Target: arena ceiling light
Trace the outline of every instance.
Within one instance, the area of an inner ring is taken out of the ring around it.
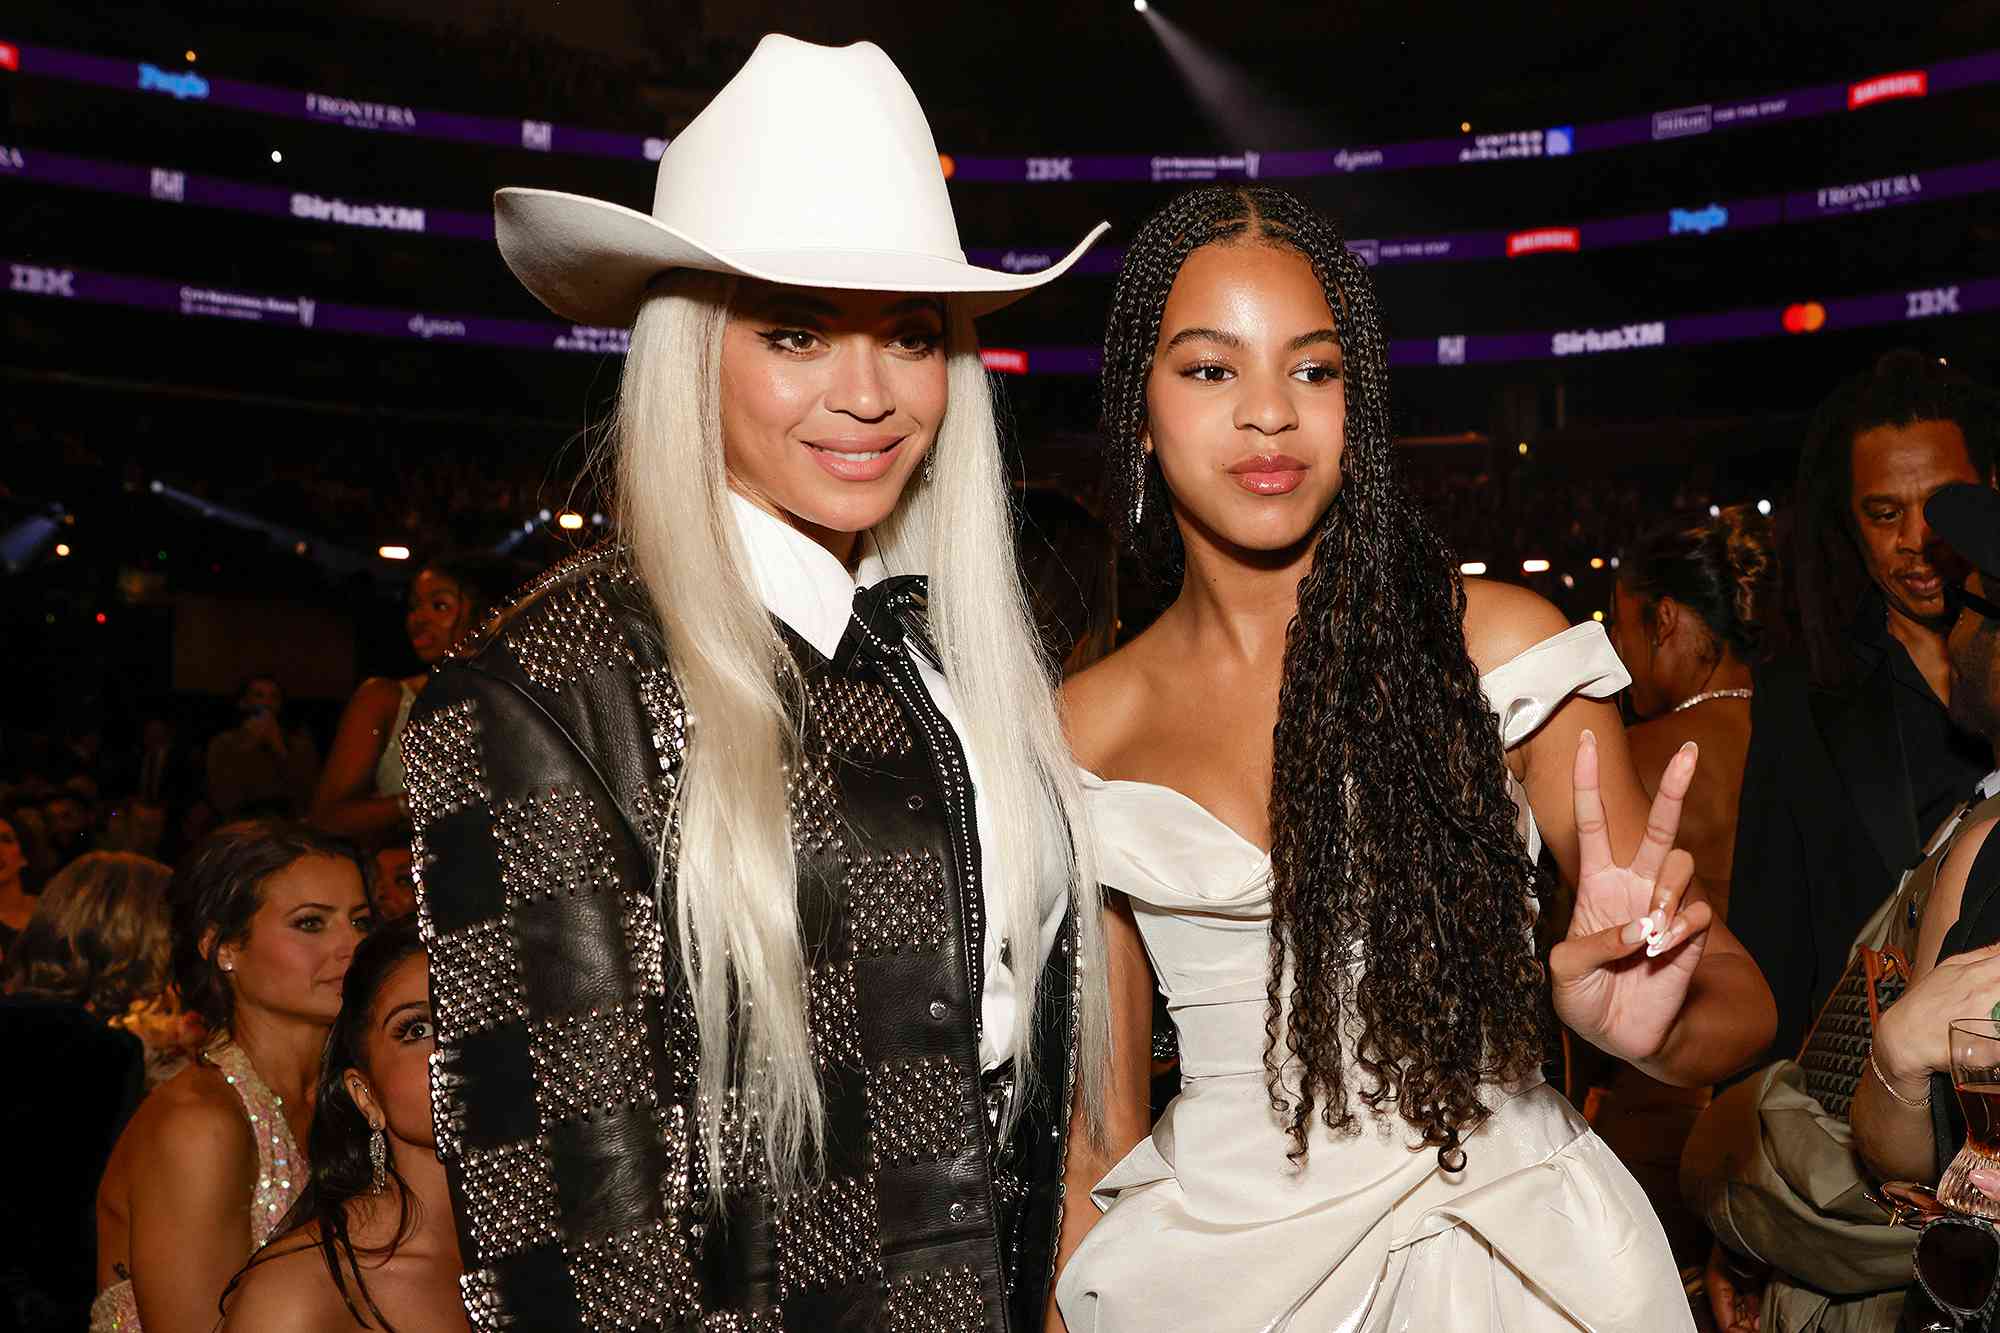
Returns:
[[[378,556],[383,559],[394,561],[407,561],[411,555],[409,547],[398,545],[383,545],[378,548]]]
[[[1482,576],[1487,573],[1488,567],[1486,563],[1481,561],[1468,561],[1460,565],[1460,573],[1465,576]]]
[[[1522,571],[1529,574],[1544,573],[1550,569],[1550,563],[1547,559],[1532,558],[1522,560]]]
[[[570,531],[581,530],[585,525],[585,520],[581,514],[571,511],[564,511],[557,518],[557,523],[560,528]]]

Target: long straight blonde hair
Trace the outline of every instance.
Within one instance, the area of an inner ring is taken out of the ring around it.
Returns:
[[[699,1030],[698,1102],[702,1140],[713,1164],[759,1150],[781,1196],[808,1180],[824,1140],[824,1107],[807,1040],[806,986],[787,787],[805,704],[798,671],[754,589],[731,507],[721,424],[721,349],[736,280],[684,271],[659,284],[636,319],[609,441],[615,450],[614,504],[620,533],[656,613],[690,720],[689,748],[660,857],[661,912],[670,913]],[[1110,1039],[1097,882],[1079,786],[1017,570],[995,410],[970,315],[948,302],[948,408],[933,446],[933,466],[911,481],[894,513],[872,532],[887,572],[928,574],[932,633],[966,724],[962,744],[979,756],[990,823],[979,829],[993,910],[1011,947],[1016,1012],[1013,1047],[1021,1107],[1033,1069],[1041,919],[1038,885],[1063,880],[1079,924],[1079,1082],[1090,1126],[1100,1125]],[[743,1138],[722,1143],[725,1118]],[[724,1172],[710,1170],[712,1198]],[[751,1114],[724,1117],[731,1104]]]

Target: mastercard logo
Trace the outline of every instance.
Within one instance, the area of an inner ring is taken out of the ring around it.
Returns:
[[[949,181],[955,174],[956,166],[954,158],[948,154],[939,154],[939,159],[942,175]]]
[[[1784,309],[1782,316],[1782,326],[1787,333],[1811,333],[1819,331],[1826,324],[1826,312],[1824,306],[1817,302],[1792,304]]]

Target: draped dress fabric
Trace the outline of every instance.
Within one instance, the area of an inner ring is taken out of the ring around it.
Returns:
[[[203,1053],[200,1060],[219,1071],[243,1104],[258,1156],[258,1175],[251,1198],[251,1255],[269,1241],[304,1188],[308,1167],[297,1147],[283,1111],[283,1100],[266,1085],[239,1046],[225,1041]],[[123,1279],[100,1292],[92,1306],[89,1333],[140,1333],[141,1325],[132,1282]]]
[[[1303,1169],[1291,1166],[1284,1126],[1270,1108],[1263,1063],[1271,888],[1269,856],[1172,788],[1084,776],[1104,883],[1127,894],[1180,1038],[1183,1088],[1145,1139],[1097,1185],[1092,1197],[1105,1212],[1063,1272],[1057,1294],[1071,1333],[1268,1330],[1398,1333],[1582,1329],[1603,1333],[1692,1329],[1688,1305],[1662,1230],[1638,1184],[1565,1101],[1536,1075],[1517,1086],[1484,1089],[1492,1115],[1465,1140],[1466,1169],[1447,1176],[1403,1121],[1376,1119],[1356,1100],[1360,1132],[1341,1136],[1320,1126]],[[1551,637],[1481,680],[1509,749],[1533,734],[1569,696],[1611,697],[1629,681],[1600,627],[1593,622]],[[1534,852],[1541,843],[1522,789],[1510,780],[1523,838]]]

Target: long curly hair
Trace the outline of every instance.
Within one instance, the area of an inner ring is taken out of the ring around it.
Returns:
[[[1552,1046],[1553,1028],[1543,972],[1531,940],[1537,874],[1517,831],[1498,727],[1464,640],[1465,595],[1453,557],[1399,477],[1391,440],[1386,343],[1370,279],[1333,222],[1294,196],[1277,189],[1206,187],[1181,195],[1149,219],[1136,236],[1116,284],[1103,352],[1103,425],[1107,440],[1107,505],[1126,544],[1155,573],[1178,585],[1185,558],[1164,477],[1140,445],[1147,426],[1147,390],[1165,304],[1185,259],[1202,246],[1254,243],[1285,247],[1306,258],[1323,289],[1343,354],[1346,410],[1342,486],[1317,525],[1313,554],[1287,638],[1275,735],[1271,810],[1273,896],[1264,1064],[1274,1111],[1287,1119],[1292,1161],[1303,1163],[1316,1119],[1337,1133],[1357,1129],[1356,1099],[1374,1116],[1401,1115],[1449,1172],[1464,1168],[1463,1138],[1487,1115],[1481,1085],[1527,1076]]]

